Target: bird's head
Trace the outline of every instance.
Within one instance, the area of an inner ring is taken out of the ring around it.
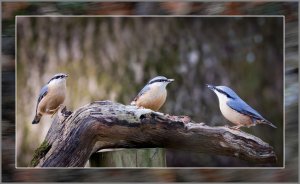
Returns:
[[[49,80],[48,84],[54,84],[58,83],[65,82],[67,77],[68,77],[68,75],[63,73],[58,73],[60,74],[56,74]]]
[[[174,81],[174,79],[169,79],[163,76],[159,76],[155,77],[148,82],[147,85],[152,86],[166,87],[167,85],[168,84]]]
[[[218,97],[219,99],[222,98],[226,97],[228,99],[234,99],[238,97],[238,96],[233,90],[226,86],[215,86],[208,84],[205,85],[210,89],[215,92],[215,93]]]

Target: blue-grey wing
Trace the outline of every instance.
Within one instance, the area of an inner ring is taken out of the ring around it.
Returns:
[[[37,107],[39,103],[47,94],[48,92],[48,88],[46,84],[40,91],[37,103],[36,108],[37,111]]]
[[[149,86],[145,86],[138,94],[134,99],[133,101],[135,101],[142,95],[149,90],[150,90],[150,87]]]
[[[264,120],[264,118],[255,110],[242,100],[240,99],[236,99],[234,100],[229,100],[227,103],[228,106],[233,109],[245,115],[249,116],[254,120]]]

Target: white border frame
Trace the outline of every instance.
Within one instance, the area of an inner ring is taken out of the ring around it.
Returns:
[[[285,169],[286,164],[285,163],[285,111],[285,53],[285,23],[286,23],[284,15],[24,15],[18,16],[18,14],[15,18],[15,113],[16,111],[15,117],[16,121],[15,122],[16,129],[15,130],[15,169],[98,169],[102,170],[102,169],[106,170],[113,169]],[[225,17],[229,18],[238,17],[279,17],[283,18],[283,166],[281,167],[17,167],[17,90],[17,48],[17,18],[20,17],[63,17],[61,18],[70,17],[75,17],[73,18],[82,17],[91,17],[95,18],[100,17],[106,17],[110,18],[121,17],[129,18],[136,17],[168,17],[172,18],[181,17]]]

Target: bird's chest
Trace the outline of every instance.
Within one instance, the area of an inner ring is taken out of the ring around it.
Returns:
[[[143,95],[142,95],[138,101],[138,105],[154,110],[158,110],[164,103],[166,99],[167,93],[166,89],[162,89],[158,87],[154,87],[151,89]]]
[[[154,100],[165,100],[166,98],[167,92],[165,88],[155,87],[151,90],[150,91],[149,95],[151,95]]]
[[[66,93],[66,86],[62,84],[63,85],[52,86],[54,87],[49,88],[49,89],[48,93],[46,97],[48,98],[48,103],[47,105],[49,109],[51,109],[55,108],[59,105],[62,104],[65,99]]]
[[[56,85],[50,88],[49,89],[49,94],[54,96],[55,97],[59,98],[60,97],[65,97],[66,91],[66,85],[62,84],[58,84],[60,85]]]
[[[231,122],[237,125],[248,125],[252,124],[251,118],[248,116],[242,114],[234,110],[225,103],[227,102],[221,102],[220,105],[220,109],[224,117]]]

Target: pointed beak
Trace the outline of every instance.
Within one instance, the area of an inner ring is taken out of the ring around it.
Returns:
[[[214,90],[215,86],[208,84],[205,85],[209,88],[209,89]]]
[[[65,75],[66,79],[68,76],[66,73]]]
[[[174,79],[168,79],[168,81],[169,83],[175,81]]]

